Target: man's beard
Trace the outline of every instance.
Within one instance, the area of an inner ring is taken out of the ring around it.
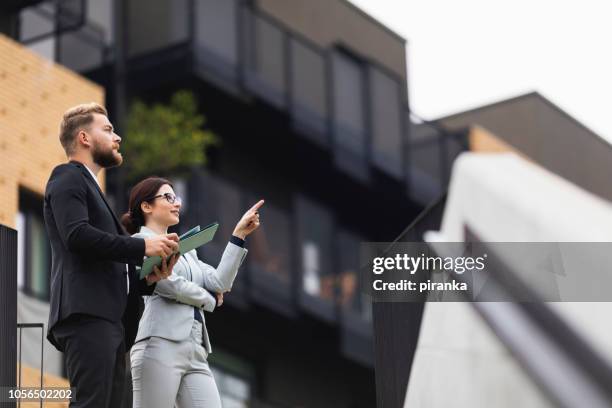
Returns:
[[[93,162],[104,168],[109,168],[121,165],[123,160],[121,155],[115,155],[113,149],[106,151],[100,149],[98,144],[94,144],[94,147],[92,151]]]

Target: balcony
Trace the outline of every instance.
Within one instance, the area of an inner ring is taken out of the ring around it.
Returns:
[[[22,9],[19,14],[19,41],[47,59],[57,62],[79,72],[85,72],[110,63],[111,59],[112,32],[107,28],[111,26],[111,14],[110,9],[112,0],[104,0],[92,1],[79,0],[75,1],[45,1],[30,7]]]
[[[22,10],[22,39],[32,47],[44,48],[47,57],[85,74],[113,64],[116,56],[126,54],[129,83],[143,81],[142,72],[155,73],[153,81],[160,84],[183,75],[194,75],[244,100],[255,99],[288,116],[292,127],[300,136],[331,152],[337,169],[366,185],[375,182],[374,172],[402,184],[406,180],[404,146],[408,140],[406,82],[374,61],[360,56],[359,50],[339,45],[324,49],[243,0],[155,0],[155,8],[146,0],[131,0],[125,3],[125,9],[116,14],[112,0],[81,0],[76,2],[47,2]],[[126,22],[120,42],[111,28],[114,15],[123,13]],[[120,44],[126,51],[121,53],[115,52]],[[38,32],[46,23],[47,27],[44,35]],[[57,6],[70,3],[71,8]]]
[[[288,208],[268,200],[261,211],[263,224],[248,240],[249,254],[225,302],[246,311],[253,305],[260,306],[291,319],[298,319],[305,314],[322,323],[337,329],[340,335],[342,354],[365,365],[372,365],[372,317],[370,300],[360,288],[359,261],[360,243],[368,240],[338,222],[332,211],[309,197],[298,195],[293,198]],[[269,196],[265,190],[256,194],[217,175],[197,171],[190,177],[188,205],[181,224],[185,229],[194,225],[217,221],[221,224],[214,241],[200,248],[199,255],[214,266],[218,263],[235,224],[242,214],[242,210],[262,196]]]
[[[359,57],[358,50],[348,50],[344,48],[323,49],[271,17],[239,0],[158,1],[161,6],[152,10],[144,0],[132,0],[128,9],[129,24],[127,46],[129,66],[134,69],[154,69],[155,65],[167,65],[169,57],[177,60],[177,66],[168,70],[176,73],[190,64],[189,71],[222,88],[243,96],[253,97],[290,116],[292,126],[299,134],[324,148],[332,149],[338,169],[365,183],[371,182],[371,166],[397,180],[404,180],[404,161],[402,154],[406,131],[402,112],[406,110],[405,82],[374,62]]]

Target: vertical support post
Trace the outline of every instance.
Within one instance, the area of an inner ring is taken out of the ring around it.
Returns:
[[[0,224],[0,386],[16,387],[17,352],[17,240],[17,231],[6,226]],[[14,407],[15,403],[0,403],[0,408],[5,408]]]

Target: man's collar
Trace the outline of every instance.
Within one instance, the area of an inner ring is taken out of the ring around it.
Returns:
[[[87,165],[83,164],[83,165],[90,173],[98,185],[99,185],[99,182],[96,176],[93,172]]]
[[[85,164],[84,163],[74,159],[70,160],[71,163],[75,163],[75,164],[83,166],[84,168],[88,170],[88,171],[92,177],[96,182],[98,185],[99,186],[100,186],[99,182],[96,176],[90,168]]]

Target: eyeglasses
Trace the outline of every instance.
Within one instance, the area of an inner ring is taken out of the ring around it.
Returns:
[[[165,198],[168,203],[181,205],[183,200],[179,197],[171,193],[165,193],[163,194],[157,195],[151,198],[151,200],[162,197]]]

